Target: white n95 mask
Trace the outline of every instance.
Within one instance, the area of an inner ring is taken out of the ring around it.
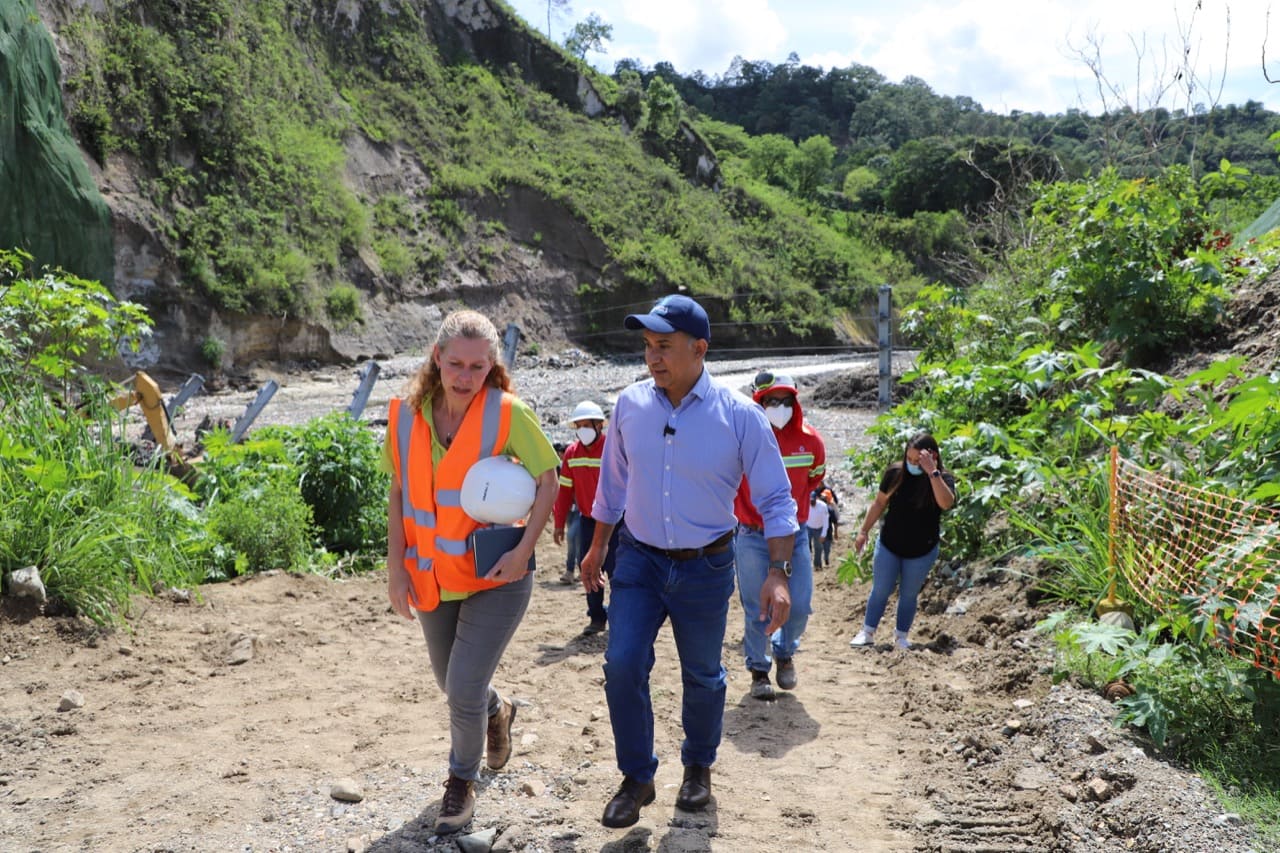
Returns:
[[[768,420],[775,429],[782,429],[791,419],[793,415],[793,408],[790,406],[773,406],[765,409],[765,413]]]

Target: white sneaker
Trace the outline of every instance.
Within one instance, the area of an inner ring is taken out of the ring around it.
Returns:
[[[895,631],[895,645],[897,649],[910,650],[912,645],[908,641],[906,632]]]
[[[850,647],[870,646],[874,644],[874,631],[868,631],[865,627],[854,636],[850,642]]]

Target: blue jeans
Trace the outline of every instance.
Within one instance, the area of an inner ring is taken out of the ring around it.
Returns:
[[[735,541],[739,598],[744,612],[743,651],[747,670],[769,672],[773,658],[789,659],[794,656],[812,611],[813,573],[808,537],[797,532],[791,558],[793,575],[788,583],[792,604],[788,621],[769,637],[764,632],[767,621],[760,621],[760,591],[768,573],[769,556],[766,539],[763,533],[740,527]]]
[[[581,516],[576,508],[571,507],[566,524],[566,574],[573,574],[585,553],[580,544],[579,532],[581,528]]]
[[[829,532],[826,538],[822,539],[821,550],[821,560],[819,561],[821,565],[830,566],[830,553],[835,536]]]
[[[683,688],[682,723],[685,735],[681,751],[682,764],[712,765],[722,736],[727,674],[721,660],[730,597],[734,586],[734,550],[680,562],[643,547],[624,529],[619,536],[618,555],[611,587],[608,642],[604,662],[605,687],[619,771],[637,781],[646,783],[655,777],[659,761],[654,751],[654,717],[648,677],[655,662],[654,643],[662,625],[669,617],[680,662]]]
[[[918,596],[930,570],[937,558],[940,546],[936,546],[926,555],[910,558],[899,557],[877,540],[873,557],[873,582],[866,609],[864,624],[873,629],[878,626],[894,587],[898,587],[897,630],[904,633],[909,631],[916,615]]]
[[[801,530],[807,534],[807,545],[810,555],[816,555],[818,566],[822,565],[821,555],[822,539],[822,532],[820,529],[810,528],[806,526]]]
[[[590,516],[580,515],[577,525],[577,553],[579,560],[586,555],[593,537],[596,523]],[[604,589],[586,593],[588,618],[594,621],[607,621],[607,612]],[[620,525],[617,525],[612,533],[602,568],[603,574],[612,580],[616,563]]]

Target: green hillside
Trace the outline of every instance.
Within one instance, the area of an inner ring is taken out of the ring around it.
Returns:
[[[909,263],[746,177],[700,175],[689,165],[710,151],[660,87],[638,89],[595,78],[605,109],[590,118],[565,82],[592,73],[528,30],[502,4],[493,4],[491,25],[467,29],[431,0],[374,3],[110,0],[101,5],[58,8],[67,21],[59,33],[73,58],[65,74],[66,109],[79,142],[100,164],[127,163],[157,222],[150,223],[175,259],[182,296],[231,313],[312,318],[331,324],[359,319],[360,300],[375,291],[429,299],[463,271],[485,277],[523,248],[572,255],[574,247],[556,244],[564,223],[513,229],[509,200],[532,191],[599,241],[605,254],[573,266],[584,316],[601,307],[680,288],[705,297],[720,319],[752,318],[751,338],[764,343],[779,335],[829,341],[833,317],[859,309],[883,281],[917,284]],[[424,177],[420,184],[386,189],[355,186],[347,175],[357,141],[410,157]],[[44,31],[30,13],[19,24],[29,39]],[[0,243],[24,243],[22,231],[2,229]],[[40,259],[68,265],[70,254],[41,251]],[[520,56],[533,58],[520,69],[509,62]],[[591,335],[589,320],[575,330]]]

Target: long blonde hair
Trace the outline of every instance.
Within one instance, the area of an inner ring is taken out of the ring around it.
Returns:
[[[433,347],[422,365],[406,385],[405,399],[411,409],[420,411],[424,405],[429,405],[441,391],[441,374],[434,357],[437,349],[442,350],[455,338],[481,339],[489,342],[489,356],[493,365],[486,378],[485,384],[509,392],[513,389],[511,378],[502,360],[500,339],[494,324],[481,313],[471,310],[458,310],[447,315],[439,329]]]

